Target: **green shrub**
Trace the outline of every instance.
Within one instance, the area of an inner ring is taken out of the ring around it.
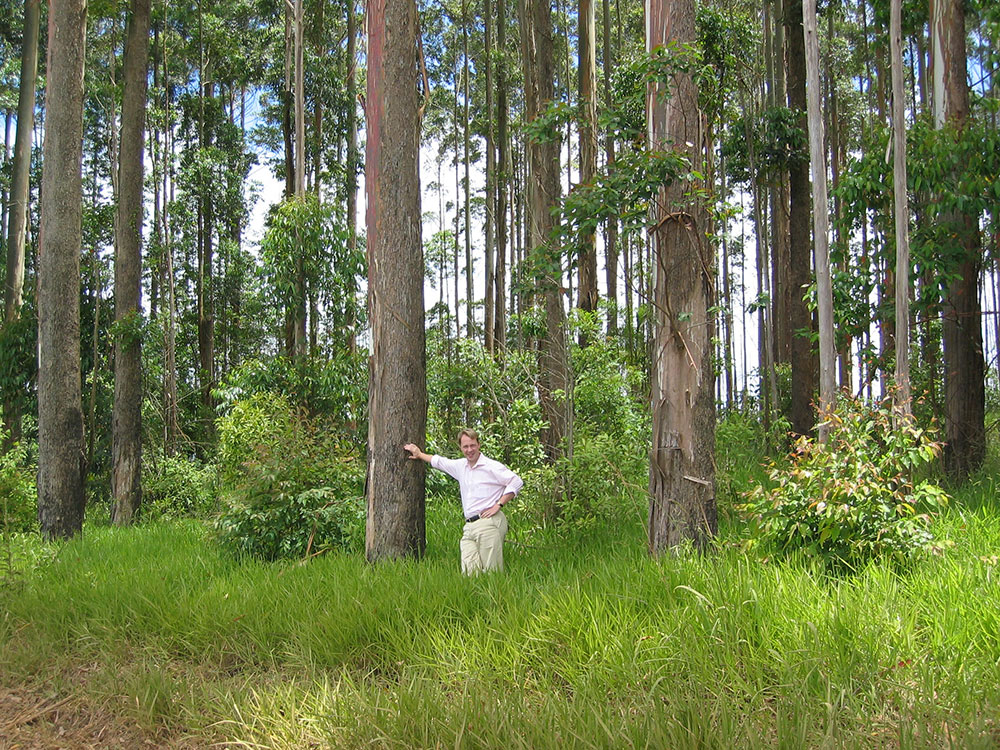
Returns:
[[[572,455],[563,458],[556,464],[534,466],[518,471],[526,483],[513,507],[519,530],[530,535],[548,529],[553,529],[564,535],[583,537],[638,516],[644,520],[647,508],[648,459],[644,451],[633,446],[623,445],[620,440],[603,433],[594,436],[581,435],[575,440]],[[566,490],[569,500],[557,503],[559,488]]]
[[[334,432],[290,406],[282,396],[258,394],[243,402],[238,402],[219,425],[219,470],[223,483],[223,509],[214,523],[217,538],[224,547],[238,556],[250,556],[268,560],[301,556],[329,549],[355,546],[363,536],[364,508],[362,497],[363,463],[352,445],[338,443]]]
[[[772,464],[769,473],[771,487],[759,486],[744,495],[746,501],[740,508],[750,522],[751,542],[770,552],[787,552],[801,549],[808,555],[839,564],[857,566],[873,558],[887,556],[903,561],[934,546],[929,526],[932,512],[946,506],[949,497],[935,482],[919,476],[922,469],[940,455],[941,445],[933,439],[933,433],[915,425],[894,426],[889,404],[868,405],[858,400],[842,399],[835,414],[830,415],[831,433],[827,446],[805,437],[799,440],[787,466]]]
[[[174,518],[189,516],[203,516],[216,509],[216,470],[214,465],[205,466],[196,460],[178,456],[159,456],[156,460],[144,461],[142,507],[143,520]]]
[[[565,460],[571,491],[571,501],[565,505],[559,515],[558,524],[584,532],[591,532],[607,524],[615,523],[634,513],[648,502],[648,453],[623,444],[621,440],[605,433],[592,436],[580,435],[575,442],[572,456]],[[645,509],[640,515],[645,518]]]
[[[3,515],[0,519],[0,529],[6,533],[37,531],[38,525],[37,516],[35,468],[28,463],[26,445],[20,441],[6,451],[0,454],[0,511]],[[0,429],[0,445],[6,438],[6,433]]]
[[[244,406],[255,396],[265,400],[274,399],[276,394],[298,407],[304,408],[310,415],[335,418],[336,426],[346,431],[357,430],[364,434],[367,430],[367,358],[361,355],[340,354],[332,358],[310,357],[293,360],[283,357],[248,360],[228,373],[213,393],[218,402],[220,413],[228,415],[232,409]]]
[[[764,465],[771,442],[759,415],[733,410],[723,415],[716,428],[716,465],[715,482],[716,502],[720,519],[730,519],[735,508],[741,504],[742,493],[749,487],[757,485],[767,477]]]
[[[624,354],[613,340],[605,338],[594,338],[586,348],[572,347],[572,363],[574,375],[573,401],[575,420],[574,428],[577,433],[618,435],[621,440],[634,439],[636,434],[642,430],[647,421],[644,413],[648,408],[646,391],[643,387],[641,401],[636,398],[630,382],[641,376],[624,360]]]

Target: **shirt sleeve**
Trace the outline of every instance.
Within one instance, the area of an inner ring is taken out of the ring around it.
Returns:
[[[457,480],[459,477],[459,469],[462,463],[465,459],[452,460],[433,453],[430,464],[433,468],[443,471]]]
[[[523,480],[512,470],[506,466],[498,462],[495,467],[495,475],[499,483],[504,484],[504,488],[500,496],[510,493],[517,495],[523,486]]]

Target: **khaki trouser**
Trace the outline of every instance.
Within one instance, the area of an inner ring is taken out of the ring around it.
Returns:
[[[503,543],[508,527],[508,523],[503,511],[499,512],[493,516],[465,524],[460,544],[462,572],[467,575],[474,575],[484,571],[503,570]]]

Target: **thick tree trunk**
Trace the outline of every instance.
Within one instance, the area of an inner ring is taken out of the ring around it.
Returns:
[[[539,343],[539,395],[546,426],[542,431],[541,440],[550,462],[562,457],[569,423],[565,395],[568,385],[568,368],[561,283],[562,275],[561,253],[553,237],[554,219],[552,210],[559,200],[560,186],[559,163],[559,144],[555,142],[540,143],[531,140],[527,143],[529,223],[528,244],[536,274],[536,288],[544,306],[545,332]],[[545,110],[554,97],[554,75],[551,10],[547,0],[525,0],[521,6],[522,47],[525,76],[525,117],[529,123]],[[565,499],[561,487],[557,492],[556,507]]]
[[[150,9],[149,0],[133,0],[125,47],[121,140],[119,155],[119,191],[115,269],[115,319],[120,328],[115,340],[115,379],[112,424],[112,520],[115,525],[127,525],[133,521],[141,502],[141,405],[142,401],[140,311],[142,263],[143,185],[143,155],[147,91]]]
[[[372,331],[372,351],[370,362],[366,553],[368,561],[422,555],[425,549],[424,474],[422,463],[408,461],[402,446],[409,442],[423,442],[426,426],[426,377],[419,171],[419,129],[416,86],[417,14],[414,0],[373,0],[368,7],[368,69],[366,178],[370,316]]]
[[[38,513],[42,533],[46,538],[70,537],[81,531],[84,514],[84,454],[80,359],[80,253],[82,234],[81,166],[82,158],[83,92],[86,28],[86,3],[82,0],[50,0],[46,107],[47,117],[43,150],[40,263],[38,284],[39,333],[39,359],[38,392],[39,408]]]
[[[652,441],[650,471],[649,551],[656,556],[688,540],[701,549],[716,529],[714,477],[714,426],[715,418],[712,307],[714,290],[712,253],[704,236],[708,218],[702,201],[690,197],[689,186],[677,180],[663,187],[656,205],[654,280],[655,339],[652,367]],[[654,85],[647,90],[650,148],[676,150],[691,160],[693,169],[699,169],[702,137],[699,126],[697,85],[689,74],[675,75],[670,98]],[[647,49],[670,43],[693,44],[695,39],[695,3],[647,0]]]
[[[977,217],[954,211],[938,219],[950,227],[962,259],[957,269],[957,275],[949,284],[943,306],[942,332],[944,365],[946,446],[944,453],[945,469],[952,478],[962,480],[982,465],[986,453],[984,362],[979,287],[982,253]],[[950,126],[961,132],[965,127],[969,112],[964,4],[959,0],[931,0],[931,25],[933,98],[935,125],[940,128]]]

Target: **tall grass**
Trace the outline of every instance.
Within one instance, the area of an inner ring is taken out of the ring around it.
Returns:
[[[985,476],[960,496],[942,524],[954,547],[907,570],[874,565],[847,577],[833,578],[803,562],[766,563],[743,555],[730,530],[712,554],[648,559],[640,522],[571,543],[543,546],[507,545],[507,573],[468,579],[458,572],[458,512],[442,504],[430,504],[427,559],[370,566],[358,556],[329,554],[305,565],[238,563],[222,556],[196,521],[123,529],[93,528],[0,590],[0,683],[27,682],[47,691],[79,693],[162,736],[256,747],[462,747],[466,748],[625,747],[993,747],[1000,738],[1000,560],[1000,527],[991,478]]]

